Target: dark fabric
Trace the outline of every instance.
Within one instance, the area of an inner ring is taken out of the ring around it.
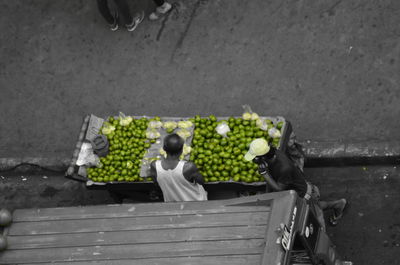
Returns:
[[[305,154],[303,150],[303,146],[297,142],[296,137],[292,130],[290,134],[288,143],[287,144],[286,153],[290,159],[294,162],[294,164],[298,167],[303,171],[305,160]]]
[[[114,0],[115,4],[122,19],[122,22],[126,25],[130,24],[134,21],[130,13],[130,9],[128,4],[127,4],[126,0]],[[97,0],[99,10],[102,16],[104,17],[108,24],[113,24],[114,22],[114,17],[111,13],[107,0]]]
[[[319,201],[316,201],[312,199],[313,200],[308,201],[311,210],[314,214],[314,215],[320,224],[324,231],[326,231],[326,226],[323,211],[319,205]]]
[[[304,173],[294,164],[292,160],[290,160],[286,154],[279,150],[276,150],[276,159],[272,162],[267,164],[271,175],[274,180],[283,184],[287,185],[288,189],[291,189],[296,191],[300,197],[304,197],[307,191],[307,184]]]
[[[157,6],[162,6],[165,2],[165,0],[153,0]]]
[[[107,1],[108,0],[97,0],[97,3],[100,14],[102,15],[109,25],[114,23],[114,18],[110,11]]]
[[[121,15],[122,19],[122,21],[125,25],[132,24],[133,20],[132,15],[131,17],[130,10],[129,5],[128,5],[126,0],[114,0],[116,4],[118,9],[118,13]]]

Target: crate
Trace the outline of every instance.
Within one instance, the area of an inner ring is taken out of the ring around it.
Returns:
[[[131,182],[117,181],[119,182],[109,182],[105,183],[101,182],[94,182],[86,177],[86,170],[85,166],[77,166],[77,161],[83,142],[88,141],[97,134],[104,120],[92,114],[86,116],[83,121],[78,139],[70,164],[65,177],[80,181],[85,182],[88,189],[107,189],[128,190],[136,191],[141,190],[149,190],[154,189],[154,185],[151,181]],[[235,182],[232,180],[228,181],[210,182],[205,183],[205,188],[214,190],[219,188],[224,189],[230,189],[239,190],[244,187],[250,190],[262,190],[265,186],[265,182],[254,182],[250,183],[240,182]],[[261,116],[264,118],[272,120],[274,124],[283,121],[282,134],[279,144],[278,149],[285,152],[292,129],[290,122],[282,117],[273,117]],[[146,157],[154,157],[154,155],[162,146],[161,139],[167,134],[163,129],[160,130],[161,136],[159,140],[149,148],[145,156]],[[161,117],[161,121],[179,121],[188,119],[191,117]],[[147,174],[149,165],[143,162],[140,175],[147,178]],[[186,144],[190,146],[193,135],[186,140]],[[217,117],[218,120],[224,120],[230,117]],[[142,118],[140,117],[152,118],[145,116],[132,116],[135,118]]]

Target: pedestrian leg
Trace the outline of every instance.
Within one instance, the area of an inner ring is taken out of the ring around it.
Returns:
[[[323,211],[320,206],[318,202],[311,200],[310,202],[310,206],[311,210],[314,214],[316,218],[320,224],[324,232],[325,230],[326,232],[326,226]]]
[[[341,210],[343,209],[346,203],[346,200],[344,199],[338,199],[340,200],[328,201],[319,201],[320,206],[322,210],[334,209]]]
[[[153,0],[157,6],[158,7],[162,6],[165,2],[165,0]]]
[[[321,201],[319,202],[321,209],[325,210],[330,209],[334,210],[333,211],[333,213],[329,220],[330,225],[335,226],[336,226],[338,222],[342,217],[345,210],[348,205],[348,203],[346,199],[339,199],[341,200],[329,201]]]
[[[114,23],[114,17],[111,13],[110,9],[108,5],[107,0],[97,0],[97,3],[100,14],[102,15],[107,22],[110,25]]]
[[[144,17],[144,11],[142,11],[137,14],[133,17],[132,16],[130,12],[129,6],[126,1],[127,0],[114,0],[120,13],[123,18],[123,20],[128,31],[132,31],[136,29],[139,24],[143,21]]]
[[[133,20],[132,16],[131,15],[129,6],[126,1],[127,0],[114,0],[118,9],[118,11],[120,14],[122,18],[122,22],[126,25],[128,25],[132,24]]]

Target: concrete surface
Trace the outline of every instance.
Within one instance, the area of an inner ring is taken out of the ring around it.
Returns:
[[[386,164],[400,165],[400,141],[367,141],[359,143],[327,142],[314,142],[308,141],[303,143],[302,144],[306,159],[305,165],[309,167],[318,166],[316,167],[327,166],[373,165],[382,165]]]
[[[359,166],[361,167],[341,168],[320,168],[306,169],[306,173],[308,174],[311,181],[320,187],[321,195],[321,199],[347,198],[351,204],[348,213],[335,228],[328,227],[328,233],[337,246],[339,253],[356,264],[387,265],[400,264],[400,172],[399,167],[371,167]]]
[[[144,21],[133,34],[123,30],[111,33],[98,13],[95,1],[69,0],[18,0],[12,1],[0,0],[0,140],[0,158],[49,157],[71,157],[84,115],[92,113],[102,116],[114,115],[121,111],[127,114],[181,116],[198,114],[233,115],[242,114],[241,104],[250,104],[255,111],[265,115],[281,115],[291,121],[300,141],[308,140],[353,143],[369,141],[399,141],[400,88],[400,2],[395,0],[329,0],[315,1],[293,0],[254,0],[250,1],[232,0],[174,0],[175,10],[168,16],[157,22]],[[153,7],[151,1],[140,0],[135,9],[144,8],[148,13]]]
[[[351,143],[347,144],[339,142],[315,142],[308,141],[302,143],[304,153],[306,157],[305,164],[306,167],[337,166],[372,165],[400,165],[400,141]],[[72,155],[65,153],[52,157],[30,157],[8,158],[0,158],[0,171],[27,172],[42,170],[48,170],[60,172],[66,172],[72,161]]]
[[[333,199],[345,197],[352,203],[348,213],[341,221],[337,227],[328,227],[328,233],[333,241],[337,246],[339,253],[356,264],[387,265],[400,264],[400,168],[392,166],[361,166],[357,167],[327,168],[306,168],[305,171],[311,181],[320,187],[322,199]],[[64,178],[60,175],[49,172],[37,172],[37,175],[13,175],[1,173],[0,180],[0,208],[5,207],[11,209],[41,207],[70,206],[101,204],[105,204],[114,202],[105,191],[88,191],[81,183]],[[134,197],[139,195],[133,193]]]

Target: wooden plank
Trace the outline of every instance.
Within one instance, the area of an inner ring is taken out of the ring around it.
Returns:
[[[60,212],[53,215],[50,213],[38,213],[34,215],[31,215],[32,211],[25,213],[19,211],[14,222],[29,222],[40,221],[63,220],[91,219],[108,218],[140,217],[153,216],[187,215],[202,214],[229,213],[248,213],[264,211],[269,211],[271,207],[265,206],[243,207],[223,207],[199,210],[192,209],[172,210],[160,209],[160,211],[153,211],[143,212],[132,204],[129,208],[124,207],[125,212],[119,211],[113,211],[112,207],[104,208],[104,212],[94,212],[78,209],[74,212],[72,208],[62,213]],[[71,214],[67,214],[69,210]]]
[[[118,205],[120,204],[82,207],[65,207],[55,208],[35,209],[15,210],[13,214],[13,220],[14,222],[68,219],[106,218],[134,216],[170,215],[181,214],[190,214],[203,213],[237,212],[270,211],[270,202],[266,201],[263,204],[257,203],[257,198],[262,200],[263,196],[254,196],[255,198],[246,199],[246,201],[253,202],[255,205],[235,206],[235,203],[242,203],[245,201],[235,199],[231,200],[198,202],[164,203],[129,204]]]
[[[70,262],[63,262],[41,263],[41,265],[61,264],[64,265],[68,264],[75,265],[178,265],[182,264],[187,265],[242,265],[260,265],[260,255],[256,254],[254,255],[241,255],[219,256],[192,257],[179,257],[159,259],[140,259],[118,260],[108,260],[88,261],[80,262],[82,261]]]
[[[186,228],[207,227],[230,226],[242,226],[263,225],[267,224],[268,216],[268,212],[256,212],[251,214],[245,213],[229,213],[207,214],[164,216],[142,217],[113,218],[111,219],[89,219],[46,221],[38,222],[25,222],[13,223],[10,228],[9,235],[25,235],[46,234],[69,233],[77,233],[103,231],[117,231],[144,230],[174,228]]]
[[[292,191],[281,192],[283,196],[274,200],[274,206],[272,210],[267,228],[265,232],[265,247],[260,264],[265,265],[276,264],[278,261],[282,264],[287,264],[287,260],[285,260],[288,256],[288,252],[285,251],[281,245],[276,243],[276,230],[282,223],[289,227],[291,226],[292,218],[294,214],[294,208],[298,197],[296,191],[290,190]],[[305,203],[304,199],[302,203]]]
[[[201,228],[181,229],[147,230],[141,231],[120,231],[84,233],[66,234],[39,235],[23,236],[12,236],[8,237],[8,250],[19,249],[42,248],[73,247],[84,246],[133,244],[142,243],[155,243],[172,242],[187,241],[222,240],[249,239],[256,238],[263,239],[266,228],[265,224],[262,226],[232,227]]]
[[[47,262],[72,261],[84,261],[118,259],[130,259],[163,258],[165,259],[179,257],[193,257],[212,256],[216,255],[223,256],[237,255],[262,254],[265,245],[263,239],[252,239],[250,240],[211,241],[199,242],[183,242],[173,243],[141,244],[109,246],[73,247],[72,248],[42,249],[39,251],[35,249],[17,250],[8,250],[0,254],[0,264],[17,264]]]

